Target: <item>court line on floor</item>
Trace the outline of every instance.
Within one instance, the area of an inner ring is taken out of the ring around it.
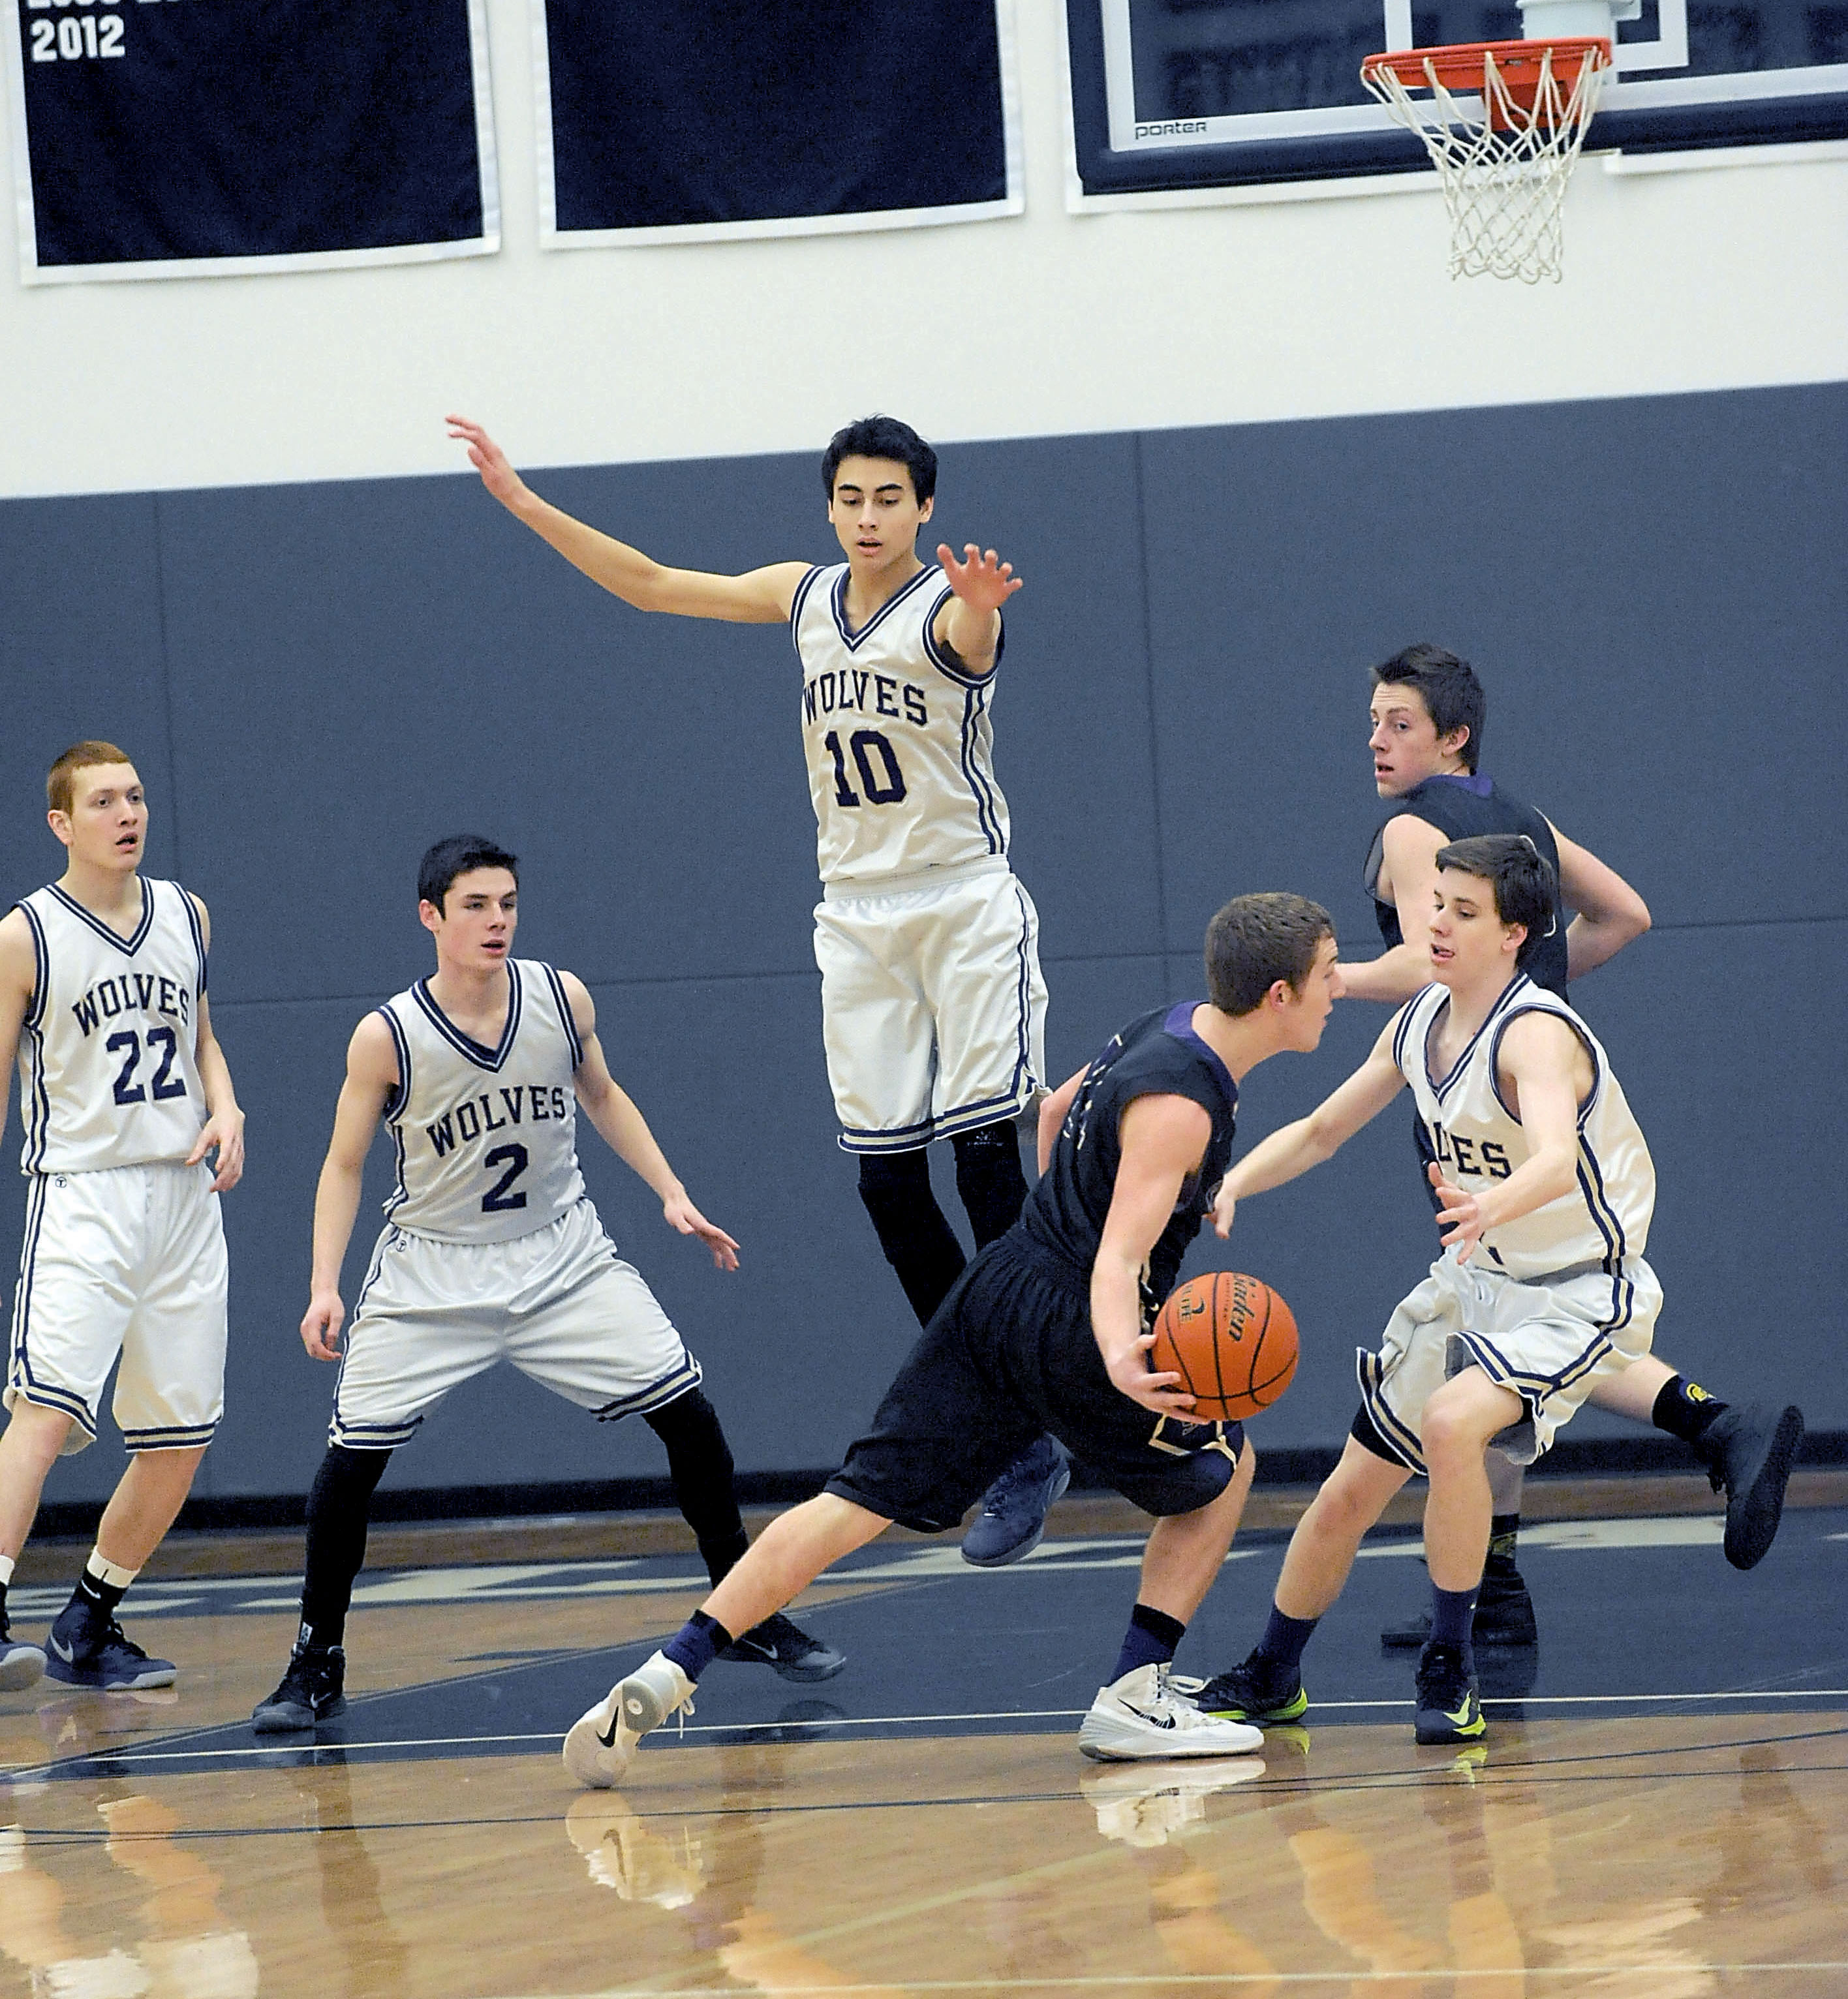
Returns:
[[[1687,1960],[1673,1963],[1444,1967],[1407,1971],[1346,1968],[1325,1971],[1094,1975],[1032,1978],[990,1977],[966,1980],[922,1980],[907,1976],[875,1983],[776,1983],[779,1999],[848,1999],[855,1994],[890,1999],[894,1994],[1057,1992],[1325,1985],[1347,1988],[1367,1984],[1429,1984],[1442,1980],[1633,1978],[1655,1980],[1739,1974],[1790,1974],[1848,1972],[1848,1959],[1754,1963]],[[606,1988],[575,1996],[575,1999],[737,1999],[738,1985],[696,1987],[676,1983]],[[507,1999],[556,1999],[556,1995],[507,1995]]]
[[[516,1744],[553,1744],[562,1741],[563,1730],[446,1737],[328,1741],[304,1731],[299,1737],[220,1748],[186,1747],[184,1737],[158,1750],[95,1749],[40,1764],[0,1766],[0,1777],[40,1778],[80,1764],[137,1765],[184,1761],[203,1762],[282,1757],[331,1748],[348,1755],[402,1750]],[[1086,1710],[962,1711],[942,1714],[803,1718],[690,1725],[672,1736],[736,1736],[776,1731],[782,1741],[800,1731],[921,1726],[958,1721],[1082,1721]],[[1608,1704],[1673,1705],[1706,1701],[1783,1700],[1839,1699],[1848,1703],[1848,1689],[1819,1689],[1782,1693],[1699,1693],[1534,1698],[1500,1703],[1486,1699],[1482,1706],[1570,1706]],[[1407,1699],[1320,1703],[1323,1710],[1401,1711],[1413,1704]],[[211,1735],[241,1724],[233,1722],[201,1727],[194,1736]]]

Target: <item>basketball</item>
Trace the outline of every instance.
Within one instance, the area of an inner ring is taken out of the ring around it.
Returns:
[[[1155,1372],[1177,1372],[1195,1399],[1193,1420],[1245,1420],[1264,1411],[1282,1395],[1295,1373],[1298,1349],[1296,1324],[1289,1307],[1267,1283],[1241,1273],[1215,1272],[1194,1277],[1178,1286],[1163,1303],[1156,1317],[1149,1363]]]

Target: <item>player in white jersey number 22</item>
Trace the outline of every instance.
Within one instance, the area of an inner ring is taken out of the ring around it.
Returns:
[[[844,1148],[858,1156],[860,1195],[920,1323],[927,1323],[961,1272],[964,1253],[932,1190],[925,1148],[938,1139],[952,1144],[958,1188],[978,1249],[1007,1232],[1026,1197],[1016,1121],[1042,1087],[1045,989],[1038,960],[1038,916],[1008,864],[1009,816],[993,767],[991,703],[1004,640],[1001,608],[1021,582],[992,549],[938,548],[936,563],[923,563],[914,546],[935,505],[936,454],[908,425],[877,416],[847,426],[831,440],[820,467],[829,520],[846,560],[831,566],[784,561],[733,577],[669,567],[560,511],[532,493],[484,431],[465,418],[449,420],[494,497],[595,582],[637,608],[740,622],[788,622],[802,671],[800,715],[823,888],[814,929],[828,1069]],[[963,1552],[983,1566],[1020,1559],[1038,1541],[1046,1508],[1069,1477],[1063,1453],[1043,1438],[990,1490]]]
[[[140,875],[148,813],[140,776],[123,750],[93,739],[72,746],[54,763],[47,780],[48,823],[69,856],[61,879],[32,893],[0,920],[0,1122],[15,1053],[20,1072],[27,1214],[4,1399],[11,1419],[0,1443],[0,1689],[30,1685],[43,1670],[68,1684],[108,1689],[171,1685],[176,1670],[127,1639],[115,1617],[123,1594],[175,1519],[223,1412],[227,1269],[217,1200],[242,1174],[244,1119],[211,1025],[206,993],[209,920],[203,905],[176,884]],[[71,1599],[53,1623],[43,1649],[10,1637],[5,1595],[52,1462],[92,1441],[110,1370],[117,1369],[112,1409],[131,1455]]]
[[[666,1445],[674,1495],[715,1583],[738,1561],[747,1544],[733,1486],[733,1459],[695,1360],[637,1270],[618,1255],[585,1192],[576,1153],[575,1116],[581,1106],[602,1137],[659,1197],[668,1225],[705,1242],[720,1270],[737,1269],[737,1245],[692,1203],[634,1103],[608,1074],[589,992],[574,975],[511,956],[518,910],[516,858],[478,835],[437,842],[419,868],[419,917],[435,941],[437,972],[366,1016],[355,1031],[316,1201],[310,1301],[301,1335],[312,1356],[341,1363],[327,1453],[310,1494],[301,1627],[283,1682],[252,1714],[258,1733],[306,1729],[344,1710],[345,1622],[365,1550],[369,1503],[387,1462],[451,1390],[503,1359],[602,1422],[640,1415]],[[364,1161],[383,1117],[394,1145],[397,1177],[342,1353],[341,1269],[356,1216]],[[844,1660],[780,1616],[744,1633],[727,1655],[810,1682],[838,1672]]]

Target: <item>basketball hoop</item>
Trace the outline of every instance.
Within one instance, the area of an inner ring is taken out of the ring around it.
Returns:
[[[1560,216],[1564,192],[1613,61],[1612,41],[1600,36],[1457,45],[1399,50],[1368,57],[1361,70],[1362,81],[1396,122],[1420,137],[1440,175],[1452,225],[1451,275],[1517,277],[1530,284],[1561,276],[1562,244]],[[1429,91],[1430,97],[1413,101],[1413,90]]]

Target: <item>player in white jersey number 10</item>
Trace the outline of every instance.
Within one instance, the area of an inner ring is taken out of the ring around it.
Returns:
[[[602,1422],[640,1415],[666,1446],[674,1496],[716,1584],[747,1545],[733,1485],[733,1461],[716,1412],[700,1388],[702,1372],[637,1270],[618,1255],[584,1190],[575,1146],[577,1108],[658,1197],[668,1225],[705,1243],[721,1270],[738,1268],[737,1245],[692,1204],[635,1104],[608,1073],[590,993],[573,974],[511,956],[519,899],[516,857],[480,836],[460,835],[432,846],[419,867],[418,915],[435,944],[436,972],[367,1015],[355,1030],[315,1204],[310,1301],[300,1331],[310,1356],[340,1363],[328,1450],[307,1502],[307,1558],[299,1637],[282,1682],[252,1715],[258,1733],[307,1729],[344,1710],[345,1621],[366,1547],[368,1507],[387,1461],[453,1388],[503,1359]],[[357,1213],[364,1161],[383,1117],[393,1139],[397,1177],[349,1327],[340,1291],[341,1270]],[[743,1633],[728,1654],[803,1682],[831,1677],[844,1660],[780,1616]]]
[[[54,763],[47,780],[48,823],[68,855],[61,879],[31,893],[0,920],[0,1122],[16,1055],[20,1073],[27,1213],[4,1401],[11,1418],[0,1443],[0,1689],[30,1684],[43,1670],[65,1683],[107,1689],[168,1686],[176,1677],[172,1662],[151,1658],[123,1634],[115,1616],[124,1592],[174,1522],[223,1412],[227,1270],[217,1197],[242,1175],[244,1121],[211,1025],[206,993],[209,920],[203,905],[175,883],[140,875],[149,811],[138,773],[122,750],[93,739],[74,745]],[[132,1458],[101,1519],[94,1552],[42,1648],[10,1637],[5,1595],[52,1463],[92,1441],[111,1369],[117,1370],[112,1408]]]
[[[1008,810],[993,770],[991,708],[1004,640],[1001,608],[1021,583],[993,549],[940,545],[927,565],[915,546],[936,504],[937,456],[911,428],[888,417],[866,417],[835,434],[820,464],[827,516],[844,560],[830,566],[789,560],[730,576],[670,567],[569,516],[535,495],[480,425],[449,418],[491,495],[588,576],[635,608],[738,622],[787,622],[801,670],[800,713],[823,892],[814,919],[828,1072],[844,1148],[858,1156],[860,1196],[920,1323],[927,1325],[962,1271],[964,1253],[931,1189],[926,1148],[938,1139],[952,1143],[959,1191],[978,1249],[1006,1233],[1026,1197],[1016,1122],[1043,1088],[1045,988],[1038,960],[1038,915],[1010,867]],[[1058,1446],[1042,1438],[993,1487],[963,1547],[966,1558],[986,1566],[1021,1558],[1038,1540],[1045,1509],[1070,1476]]]

